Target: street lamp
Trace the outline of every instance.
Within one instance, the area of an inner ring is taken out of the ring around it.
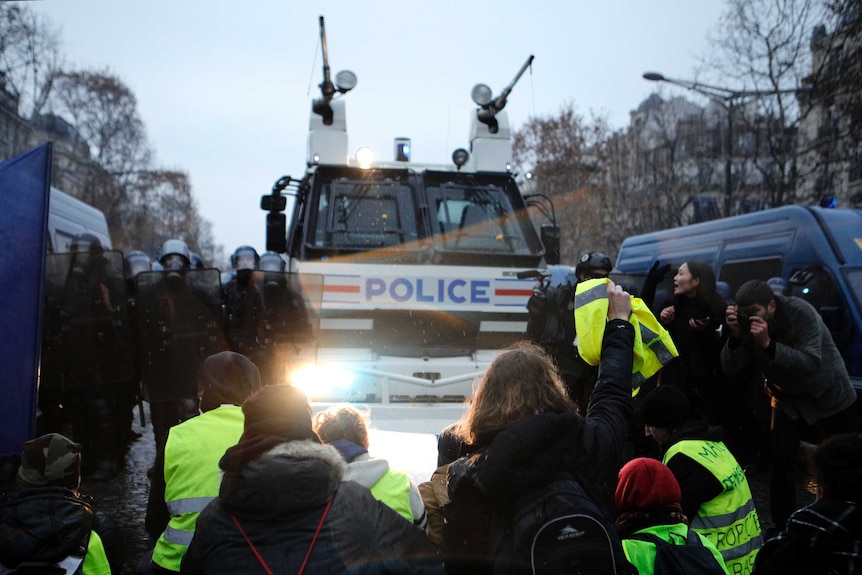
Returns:
[[[725,200],[724,211],[725,217],[731,215],[732,183],[731,175],[733,147],[733,117],[735,102],[739,99],[789,93],[796,93],[796,90],[774,90],[768,91],[750,90],[736,90],[692,81],[669,78],[658,72],[646,72],[642,75],[645,80],[673,84],[704,95],[726,108],[727,112],[727,135],[725,143]]]

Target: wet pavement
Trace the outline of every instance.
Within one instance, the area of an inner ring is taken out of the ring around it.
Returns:
[[[121,575],[133,575],[137,564],[141,557],[151,549],[154,544],[145,531],[144,524],[149,487],[149,482],[146,472],[155,457],[155,447],[150,424],[142,427],[136,417],[133,429],[143,436],[131,444],[126,454],[123,468],[118,476],[106,482],[96,482],[86,477],[82,480],[81,491],[95,498],[97,508],[110,516],[123,531],[126,545],[127,559]],[[768,506],[768,470],[764,465],[748,468],[747,474],[760,519],[763,531],[773,528]],[[806,490],[807,482],[800,477],[797,492],[797,502],[800,507],[813,501],[813,495]],[[385,454],[394,467],[399,467],[396,458],[389,453]]]
[[[138,561],[142,555],[152,549],[154,543],[146,532],[144,525],[150,483],[146,473],[155,458],[155,445],[151,426],[148,421],[146,426],[142,427],[138,418],[136,409],[133,430],[142,434],[141,438],[133,442],[129,447],[120,473],[113,479],[103,482],[96,482],[85,476],[82,480],[80,491],[95,498],[96,509],[107,514],[123,532],[127,559],[121,575],[133,575]]]

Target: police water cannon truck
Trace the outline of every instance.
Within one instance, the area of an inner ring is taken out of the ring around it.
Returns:
[[[533,279],[517,277],[517,271],[546,266],[545,252],[559,254],[558,229],[544,224],[537,233],[513,173],[510,128],[505,108],[507,97],[534,57],[530,56],[511,83],[495,98],[487,85],[475,86],[472,95],[477,107],[471,114],[469,149],[455,149],[449,164],[418,164],[410,160],[410,140],[397,137],[393,161],[374,160],[366,147],[350,156],[343,95],[356,86],[356,74],[341,71],[331,81],[323,18],[319,18],[323,60],[321,96],[312,102],[307,147],[307,165],[303,178],[281,177],[260,205],[267,212],[267,249],[284,254],[290,273],[322,278],[320,303],[310,302],[318,318],[318,330],[305,366],[293,365],[290,378],[307,392],[312,401],[366,403],[377,426],[386,429],[386,420],[398,420],[401,430],[439,432],[441,421],[455,421],[463,411],[463,402],[501,348],[524,337],[527,319],[526,303],[532,293]],[[289,223],[284,213],[288,194],[294,198]],[[404,430],[404,419],[416,424]]]

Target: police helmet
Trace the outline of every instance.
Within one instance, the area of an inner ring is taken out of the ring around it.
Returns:
[[[75,253],[96,252],[102,250],[101,242],[98,237],[93,234],[88,232],[84,232],[76,235],[72,240],[70,244],[70,252]]]
[[[590,252],[582,255],[576,267],[576,274],[578,278],[587,279],[592,279],[606,277],[612,271],[613,265],[609,257],[601,252]]]
[[[206,267],[204,261],[200,255],[192,251],[190,255],[191,263],[191,269],[203,269]]]
[[[232,268],[236,270],[250,270],[257,269],[260,257],[254,248],[248,245],[242,245],[237,248],[231,256],[230,260]]]
[[[190,269],[191,263],[191,254],[187,244],[184,241],[176,239],[169,239],[163,243],[159,253],[158,262],[167,270],[186,270]]]
[[[285,262],[277,252],[272,251],[268,251],[260,256],[259,263],[259,269],[264,271],[281,272],[285,271]]]
[[[151,270],[151,262],[149,256],[141,250],[134,250],[125,254],[124,258],[125,262],[126,272],[126,277],[134,277],[143,272]]]

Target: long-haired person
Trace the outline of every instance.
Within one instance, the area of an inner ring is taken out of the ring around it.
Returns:
[[[480,383],[464,416],[451,430],[460,443],[461,457],[449,465],[448,474],[450,503],[444,508],[443,555],[448,573],[484,573],[517,570],[524,560],[511,545],[501,550],[498,546],[501,534],[515,521],[513,503],[523,494],[537,495],[561,481],[575,481],[580,494],[608,517],[613,516],[613,496],[628,420],[632,415],[631,385],[634,331],[628,320],[631,310],[631,296],[610,281],[607,291],[608,321],[604,328],[599,376],[585,415],[581,415],[567,395],[552,361],[538,346],[523,343],[507,350],[494,360]]]
[[[686,394],[696,415],[707,416],[707,404],[715,390],[720,372],[720,356],[722,341],[719,329],[724,323],[725,303],[717,293],[715,275],[711,264],[697,260],[689,260],[680,265],[674,278],[674,298],[662,306],[659,318],[670,333],[680,355],[662,370],[661,384],[679,386]]]

